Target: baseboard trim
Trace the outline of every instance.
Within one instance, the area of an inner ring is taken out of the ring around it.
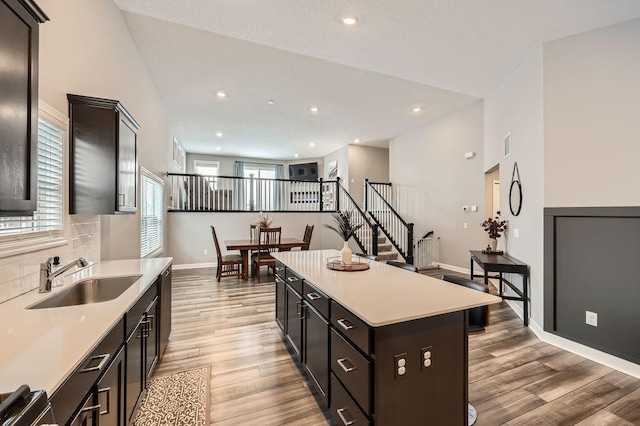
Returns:
[[[469,275],[470,274],[470,270],[465,268],[460,267],[439,262],[435,263],[441,268],[456,272],[465,274]]]
[[[195,269],[200,268],[216,267],[218,263],[214,262],[210,262],[209,263],[205,263],[183,264],[174,264],[172,268],[175,270]]]

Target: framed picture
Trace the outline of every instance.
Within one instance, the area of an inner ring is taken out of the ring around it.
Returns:
[[[511,136],[509,132],[504,138],[503,140],[504,150],[504,156],[505,158],[510,155],[511,151]]]
[[[173,160],[176,165],[180,170],[184,172],[186,167],[186,154],[184,149],[182,145],[178,141],[174,136],[173,141]]]
[[[334,180],[337,178],[338,174],[338,165],[337,160],[329,163],[328,168],[328,179],[330,180]]]

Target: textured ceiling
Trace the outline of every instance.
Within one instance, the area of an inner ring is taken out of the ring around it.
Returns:
[[[457,103],[466,104],[457,92],[432,101],[417,95],[431,92],[434,88],[411,85],[411,81],[481,97],[494,88],[540,43],[640,17],[640,0],[270,0],[114,0],[124,12],[133,35],[173,118],[180,121],[179,136],[188,150],[206,141],[212,128],[202,117],[237,127],[239,107],[244,115],[243,137],[232,141],[243,145],[259,138],[266,143],[282,143],[295,150],[316,134],[329,144],[344,144],[344,137],[367,134],[364,138],[374,140],[390,137],[420,123],[393,118],[407,110],[403,102],[428,103],[435,117]],[[244,102],[221,110],[210,106],[209,91],[221,87],[246,88],[246,93],[232,93],[226,102]],[[308,104],[323,101],[320,114],[313,122],[293,108],[293,101]],[[252,97],[256,99],[263,97],[288,100],[277,113],[250,102]],[[346,28],[338,19],[347,12],[355,14],[361,19],[355,28]],[[203,78],[204,73],[193,71],[180,75],[187,67],[205,68],[211,77],[200,82],[188,79]],[[281,123],[289,121],[288,132],[279,135]],[[198,86],[199,96],[187,93],[188,86]],[[389,116],[387,106],[396,106],[400,109]],[[359,98],[347,96],[357,86]],[[174,24],[141,17],[136,14],[168,21]],[[184,63],[166,66],[177,59]],[[178,38],[167,37],[165,29]],[[283,156],[268,149],[272,156]],[[441,110],[436,103],[445,102]]]

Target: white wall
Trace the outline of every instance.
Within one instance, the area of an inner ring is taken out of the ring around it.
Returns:
[[[405,133],[391,140],[389,149],[390,167],[390,178],[399,201],[399,213],[409,222],[414,222],[416,239],[432,229],[441,238],[440,249],[440,262],[459,267],[468,268],[470,249],[482,249],[486,244],[486,236],[480,225],[484,218],[483,117],[483,102],[479,101],[430,123]],[[462,212],[462,205],[478,205],[478,212]],[[474,151],[477,155],[472,159],[464,159],[464,153]],[[465,230],[464,222],[469,226]]]
[[[640,170],[638,166],[640,155],[640,19],[639,19],[547,43],[544,47],[545,201],[546,207],[581,206],[627,206],[640,204]]]
[[[389,150],[386,148],[380,148],[357,145],[349,145],[348,149],[349,187],[350,193],[358,205],[362,207],[364,194],[364,179],[367,178],[372,182],[389,182]]]
[[[174,263],[178,265],[212,263],[216,263],[216,251],[209,226],[215,226],[223,254],[228,254],[222,241],[232,239],[249,239],[249,225],[258,218],[258,212],[235,213],[171,213],[167,216],[169,221],[168,254],[174,258]],[[268,213],[273,220],[272,226],[282,227],[282,237],[303,238],[305,228],[307,224],[315,225],[310,246],[311,250],[318,249],[331,248],[340,249],[342,245],[340,238],[328,229],[322,227],[322,223],[329,223],[332,219],[331,213]],[[205,249],[208,253],[204,254]]]
[[[500,239],[501,245],[513,256],[530,265],[531,319],[540,326],[543,322],[543,243],[544,169],[543,103],[542,92],[543,79],[542,66],[542,46],[539,46],[506,78],[500,86],[485,97],[485,133],[484,166],[486,171],[499,164],[501,195],[500,202],[502,217],[509,221],[507,234]],[[508,197],[514,162],[517,162],[523,190],[523,201],[520,215],[515,217],[510,213]],[[507,133],[511,133],[511,154],[505,158],[503,148],[503,138]],[[511,280],[521,288],[519,276],[511,276]],[[518,239],[513,237],[513,229],[519,229],[520,235]],[[511,305],[521,311],[522,303],[516,302]]]
[[[121,13],[112,0],[67,0],[63,1],[41,0],[39,4],[51,20],[41,25],[40,40],[40,98],[66,116],[68,110],[66,94],[69,93],[120,100],[140,125],[139,138],[139,164],[160,176],[173,168],[172,155],[172,142],[161,100],[132,38]],[[140,212],[133,215],[102,216],[101,243],[101,259],[139,258],[140,254]]]

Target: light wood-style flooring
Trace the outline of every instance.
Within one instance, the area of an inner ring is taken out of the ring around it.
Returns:
[[[162,375],[207,365],[211,366],[211,423],[217,425],[329,425],[326,415],[318,405],[300,369],[292,359],[281,337],[280,331],[274,320],[275,297],[272,276],[267,279],[264,267],[262,283],[244,282],[236,278],[224,278],[217,284],[214,269],[174,270],[173,275],[173,331],[165,355],[154,374]],[[491,324],[483,334],[473,335],[469,337],[469,399],[478,411],[477,425],[640,425],[640,380],[634,378],[539,341],[506,304],[502,303],[491,307]],[[438,276],[449,271],[437,270],[426,273]]]

